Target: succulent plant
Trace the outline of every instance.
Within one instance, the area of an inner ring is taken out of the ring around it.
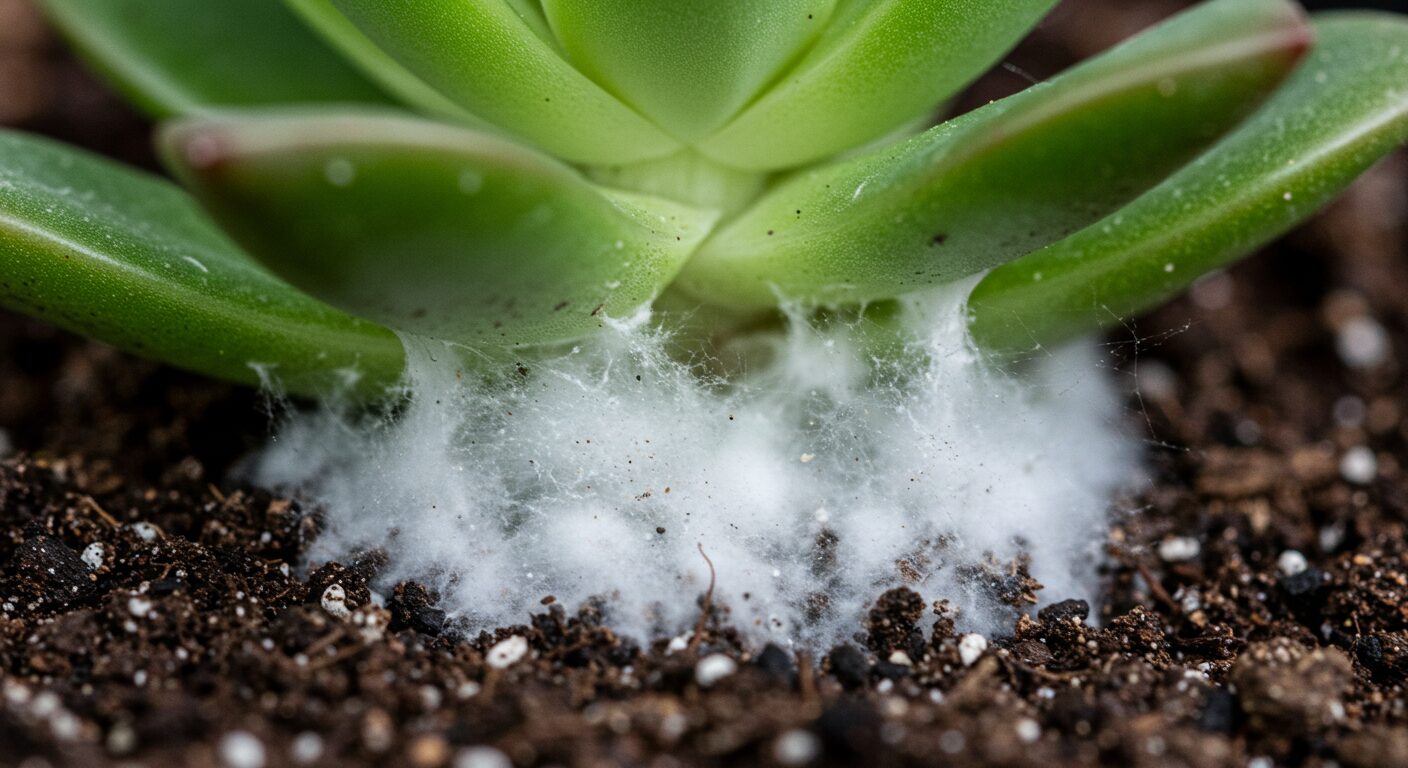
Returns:
[[[1343,13],[1309,19],[1289,0],[1211,0],[1053,79],[930,128],[938,107],[1002,57],[1057,0],[356,0],[42,0],[42,7],[98,70],[163,124],[158,148],[176,184],[37,137],[0,133],[0,303],[117,345],[216,376],[247,382],[272,369],[291,390],[314,392],[352,371],[372,387],[394,380],[404,362],[396,331],[442,339],[493,353],[571,341],[653,302],[698,308],[722,329],[792,301],[819,308],[867,306],[933,285],[981,277],[968,300],[974,342],[991,352],[1018,351],[1092,330],[1158,302],[1307,217],[1408,136],[1408,23],[1391,14]]]

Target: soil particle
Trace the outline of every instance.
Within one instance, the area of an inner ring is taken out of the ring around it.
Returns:
[[[1408,731],[1377,726],[1371,726],[1360,732],[1350,734],[1340,743],[1335,753],[1343,764],[1352,768],[1397,768],[1408,764]]]
[[[882,718],[872,705],[866,701],[853,699],[842,699],[826,707],[817,719],[815,726],[818,733],[829,752],[839,757],[858,757],[875,754],[881,738]]]
[[[447,613],[437,606],[434,597],[423,585],[413,582],[407,582],[396,585],[389,605],[392,620],[391,629],[396,630],[411,629],[422,635],[433,637],[439,635],[446,630],[448,623]]]
[[[1401,634],[1378,633],[1356,638],[1353,644],[1354,657],[1365,671],[1380,685],[1393,689],[1401,687],[1408,676],[1408,639]]]
[[[38,534],[25,539],[13,552],[16,594],[24,608],[34,612],[47,609],[63,609],[82,602],[95,592],[91,570],[79,554],[54,537]]]
[[[1038,612],[1038,619],[1044,623],[1054,623],[1065,620],[1075,623],[1084,623],[1090,616],[1090,607],[1087,601],[1076,599],[1067,599],[1043,608]]]
[[[832,649],[827,658],[825,668],[843,687],[849,690],[858,688],[866,684],[869,678],[871,664],[864,652],[852,645],[844,644]]]
[[[907,652],[911,657],[923,655],[926,642],[920,623],[926,610],[926,603],[919,594],[905,587],[901,587],[883,593],[870,611],[867,622],[868,630],[867,646],[881,658],[886,658],[896,651]]]
[[[796,685],[798,678],[797,667],[791,655],[775,644],[769,642],[753,659],[754,666],[774,679],[791,687]]]
[[[318,603],[334,615],[341,614],[338,618],[346,618],[357,608],[370,602],[371,596],[366,575],[353,568],[346,567],[339,563],[328,563],[309,574],[306,600],[311,603]]]
[[[1345,700],[1355,677],[1352,664],[1344,652],[1334,647],[1309,649],[1287,638],[1276,638],[1270,641],[1253,644],[1240,654],[1231,672],[1230,683],[1235,687],[1241,709],[1253,726],[1271,731],[1282,729],[1295,733],[1318,730],[1342,722],[1346,719]]]

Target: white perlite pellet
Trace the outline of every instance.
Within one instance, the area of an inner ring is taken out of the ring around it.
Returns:
[[[154,541],[161,536],[161,532],[158,527],[150,523],[143,521],[139,521],[129,525],[130,530],[141,539],[148,542]]]
[[[773,750],[773,757],[780,764],[786,766],[801,766],[810,763],[819,755],[821,746],[820,741],[817,736],[808,731],[797,729],[791,729],[778,737],[774,743]]]
[[[1158,547],[1159,557],[1166,562],[1184,562],[1194,559],[1200,554],[1201,546],[1196,539],[1189,537],[1175,537],[1163,540]]]
[[[461,750],[454,759],[453,768],[513,768],[512,763],[504,753],[495,748],[483,746],[478,746]]]
[[[965,667],[971,666],[981,657],[988,647],[988,640],[982,635],[974,633],[965,635],[960,639],[958,646],[960,659]]]
[[[524,658],[527,654],[529,647],[526,638],[515,635],[500,642],[490,648],[486,660],[490,667],[497,669],[506,669]]]
[[[666,654],[672,654],[683,651],[688,648],[689,642],[693,635],[692,630],[671,639],[666,649]]]
[[[1300,552],[1296,550],[1286,550],[1279,555],[1277,562],[1277,566],[1282,575],[1287,576],[1294,576],[1304,572],[1308,569],[1309,565],[1305,556]]]
[[[1347,451],[1341,458],[1339,469],[1342,478],[1349,482],[1362,485],[1372,482],[1378,474],[1377,459],[1372,450],[1364,446],[1356,446]]]
[[[1026,744],[1032,744],[1039,740],[1042,732],[1040,725],[1034,720],[1030,718],[1023,718],[1018,720],[1015,726],[1016,734],[1019,740]]]
[[[1388,357],[1391,351],[1391,345],[1388,334],[1382,325],[1371,317],[1357,317],[1345,323],[1338,331],[1336,338],[1336,349],[1343,363],[1351,368],[1364,369],[1372,368],[1382,364]]]
[[[86,546],[82,552],[80,558],[90,570],[96,570],[102,567],[105,561],[105,548],[103,544],[99,542],[93,542]]]
[[[322,756],[324,751],[323,740],[318,734],[311,732],[304,732],[296,736],[291,745],[290,750],[291,757],[295,763],[303,765],[311,764],[319,760]]]
[[[327,587],[321,597],[321,606],[330,615],[340,620],[345,620],[351,616],[351,611],[347,603],[347,598],[345,590],[340,584],[334,583]]]
[[[1319,545],[1322,550],[1328,553],[1334,551],[1343,543],[1345,535],[1345,531],[1343,527],[1338,525],[1328,525],[1320,529],[1317,536]]]
[[[477,696],[482,689],[481,683],[473,681],[466,681],[458,686],[456,690],[456,695],[459,700],[467,700]]]
[[[125,755],[130,753],[137,747],[137,737],[135,732],[128,723],[120,722],[112,726],[107,735],[105,741],[105,745],[108,751],[115,755]]]
[[[697,663],[695,670],[695,679],[700,686],[707,688],[712,686],[721,680],[734,674],[737,670],[737,663],[731,658],[722,654],[714,654],[704,658]]]
[[[130,614],[137,618],[145,618],[150,612],[153,606],[152,602],[147,598],[139,596],[134,596],[128,600],[127,607]]]
[[[229,768],[264,768],[266,761],[265,749],[262,742],[254,735],[245,731],[232,731],[224,735],[219,742],[219,753],[222,763]]]

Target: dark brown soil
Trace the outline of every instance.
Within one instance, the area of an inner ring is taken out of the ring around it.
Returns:
[[[302,557],[319,524],[294,502],[223,482],[230,465],[266,434],[258,396],[130,357],[8,313],[0,319],[0,540],[0,766],[398,765],[479,768],[513,765],[875,765],[1408,766],[1408,719],[1402,690],[1408,673],[1408,420],[1402,361],[1408,361],[1408,155],[1397,155],[1368,176],[1330,213],[1186,298],[1109,337],[1119,375],[1130,381],[1129,420],[1147,436],[1154,483],[1121,501],[1108,535],[1107,591],[1096,607],[1041,593],[1042,610],[981,650],[956,636],[939,597],[898,590],[879,595],[857,643],[812,658],[748,645],[712,621],[696,646],[670,652],[664,637],[642,648],[602,627],[594,607],[552,605],[493,635],[463,636],[419,584],[395,585],[378,606],[368,586],[381,562],[372,552],[354,562],[306,565]],[[24,58],[0,56],[0,92],[14,67],[51,67],[41,81],[66,84],[11,121],[141,160],[141,124],[99,93],[35,27]],[[1094,44],[1069,13],[1012,59],[1041,77]],[[1386,330],[1392,350],[1366,366],[1345,362],[1373,358],[1374,322]],[[1020,87],[1014,72],[998,72],[978,94]],[[0,0],[0,14],[25,19],[15,0]],[[100,131],[81,116],[103,115]]]

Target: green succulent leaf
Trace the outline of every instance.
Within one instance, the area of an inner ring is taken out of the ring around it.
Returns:
[[[333,6],[331,0],[282,0],[314,30],[323,36],[328,43],[361,69],[367,77],[404,103],[428,114],[479,127],[487,125],[429,86],[404,68],[364,35]]]
[[[509,6],[516,12],[519,17],[539,38],[555,46],[556,40],[547,21],[541,0],[506,0]]]
[[[874,301],[926,286],[954,281],[1033,251],[1098,220],[1165,178],[1245,117],[1283,79],[1310,43],[1310,31],[1296,7],[1285,0],[1217,0],[1200,6],[1048,83],[975,111],[896,146],[796,176],[768,193],[761,201],[708,240],[681,276],[679,285],[699,299],[745,308],[770,306],[782,297],[832,304]]]
[[[1408,140],[1408,20],[1386,14],[1328,14],[1315,20],[1318,41],[1311,55],[1275,97],[1259,113],[1196,162],[1111,217],[1045,249],[994,270],[976,287],[969,300],[972,336],[981,346],[994,351],[1023,351],[1118,322],[1175,294],[1201,275],[1251,251],[1284,232],[1325,205],[1374,162]]]
[[[216,377],[254,384],[266,372],[294,391],[326,394],[358,377],[367,391],[395,382],[403,363],[402,347],[392,333],[321,304],[274,277],[235,246],[210,223],[193,199],[171,183],[43,139],[0,131],[0,304],[126,349]]]
[[[483,348],[539,344],[575,338],[598,329],[607,317],[625,317],[651,300],[671,279],[710,226],[715,215],[654,198],[603,191],[560,162],[499,138],[439,123],[389,116],[350,113],[251,116],[185,121],[165,130],[162,141],[168,164],[250,250],[291,283],[336,306],[394,328]]]
[[[569,161],[590,164],[628,163],[665,156],[680,148],[678,142],[569,64],[551,41],[543,39],[521,4],[499,0],[418,0],[414,3],[394,3],[383,0],[332,0],[333,4],[370,39],[412,73],[469,112],[510,131]]]
[[[926,115],[1003,56],[1053,6],[1057,0],[840,0],[823,35],[766,92],[713,136],[698,144],[701,152],[721,162],[749,169],[777,169],[805,164],[866,143]]]
[[[763,4],[752,0],[674,0],[664,3],[654,0],[544,0],[543,5],[552,28],[572,63],[681,141],[691,142],[709,135],[735,114],[792,59],[825,28],[836,0],[772,0]]]
[[[158,117],[199,113],[223,107],[308,102],[387,102],[387,96],[332,51],[278,0],[39,0],[51,19],[89,60],[136,104]]]

